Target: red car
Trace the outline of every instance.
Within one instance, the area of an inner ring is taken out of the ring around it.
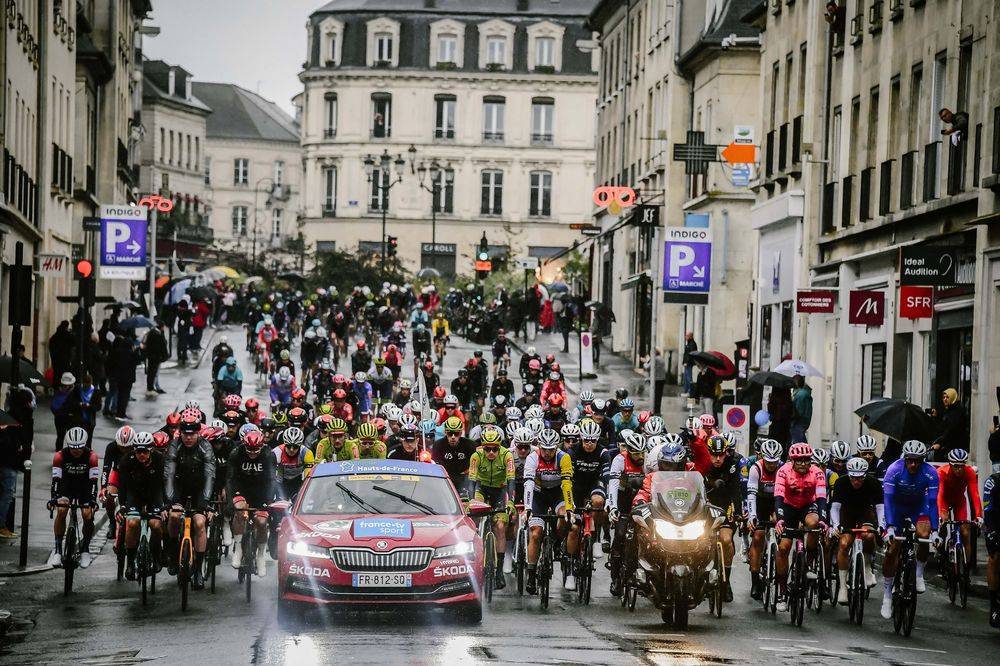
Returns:
[[[305,483],[289,515],[282,520],[278,548],[279,615],[294,616],[306,605],[419,605],[452,609],[465,621],[481,622],[482,543],[472,519],[466,512],[444,469],[436,464],[388,460],[363,460],[319,464]],[[485,504],[470,511],[474,515],[490,508]]]

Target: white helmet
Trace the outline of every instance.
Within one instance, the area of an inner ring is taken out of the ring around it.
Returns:
[[[278,379],[283,382],[288,382],[291,378],[291,370],[286,366],[284,366],[279,369],[278,374]]]
[[[870,435],[862,435],[856,439],[856,445],[858,453],[865,452],[874,452],[876,448],[876,440]]]
[[[766,462],[777,462],[781,461],[783,453],[783,447],[777,440],[771,439],[765,439],[760,444],[760,457]]]
[[[86,430],[81,427],[74,427],[67,432],[65,438],[65,445],[69,448],[83,448],[87,446],[87,442],[88,436]]]
[[[126,425],[119,428],[116,432],[114,437],[116,443],[119,447],[126,448],[132,446],[135,433],[131,426]]]
[[[851,449],[850,445],[845,441],[841,440],[837,440],[832,442],[830,450],[832,459],[835,461],[842,461],[847,460],[851,457],[850,453]]]
[[[505,415],[508,422],[519,421],[522,419],[523,415],[521,409],[513,406],[507,408]]]
[[[532,433],[534,437],[538,437],[545,428],[544,420],[540,419],[533,419],[528,419],[525,423],[526,428]]]
[[[601,426],[594,421],[589,419],[582,421],[580,428],[580,433],[582,438],[588,440],[595,440],[599,439],[602,433]]]
[[[540,433],[539,440],[539,446],[543,449],[554,449],[558,447],[560,442],[559,434],[554,430],[550,428],[546,428]]]
[[[924,458],[927,453],[927,449],[926,445],[918,440],[908,440],[903,444],[902,457],[906,458],[910,457],[917,458]]]
[[[534,440],[535,434],[529,427],[521,427],[516,430],[512,438],[514,445],[530,445]]]
[[[847,473],[849,477],[862,477],[866,475],[869,468],[868,462],[862,458],[858,457],[854,457],[849,459],[846,465]]]
[[[662,434],[665,429],[665,424],[663,419],[659,416],[651,416],[648,421],[644,424],[643,433],[647,436],[654,436]]]
[[[524,417],[527,419],[540,419],[544,417],[544,412],[539,405],[532,405],[524,412]]]
[[[304,439],[303,431],[299,428],[294,426],[286,429],[282,434],[282,438],[285,445],[296,446],[301,446]]]
[[[151,448],[156,444],[152,434],[148,432],[142,431],[136,433],[133,439],[132,444],[134,447]]]

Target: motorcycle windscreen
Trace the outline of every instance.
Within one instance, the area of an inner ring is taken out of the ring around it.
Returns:
[[[651,496],[652,502],[656,507],[665,512],[677,523],[683,523],[691,516],[699,514],[704,508],[706,504],[706,499],[703,476],[698,472],[673,472],[659,471],[652,474],[651,485]]]

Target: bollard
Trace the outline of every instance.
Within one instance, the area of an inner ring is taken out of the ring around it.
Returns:
[[[24,473],[22,499],[20,546],[19,559],[19,568],[25,568],[27,564],[28,542],[29,520],[31,485],[32,464],[31,460],[24,461]]]

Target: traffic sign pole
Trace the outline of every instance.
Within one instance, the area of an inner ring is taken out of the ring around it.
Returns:
[[[158,209],[155,205],[150,207],[150,223],[151,227],[150,240],[150,250],[151,254],[149,284],[148,290],[149,302],[148,307],[151,320],[156,316],[155,291],[157,256],[157,238],[158,216]]]
[[[650,401],[652,405],[652,411],[655,415],[660,413],[660,404],[652,404],[656,396],[655,386],[656,378],[656,361],[657,327],[659,304],[657,297],[657,290],[661,280],[659,273],[661,263],[659,257],[654,256],[650,264],[651,272],[651,328],[648,377],[649,381]],[[654,226],[651,230],[652,238],[652,246],[654,255],[659,254],[659,228]],[[661,359],[662,363],[666,359]]]

